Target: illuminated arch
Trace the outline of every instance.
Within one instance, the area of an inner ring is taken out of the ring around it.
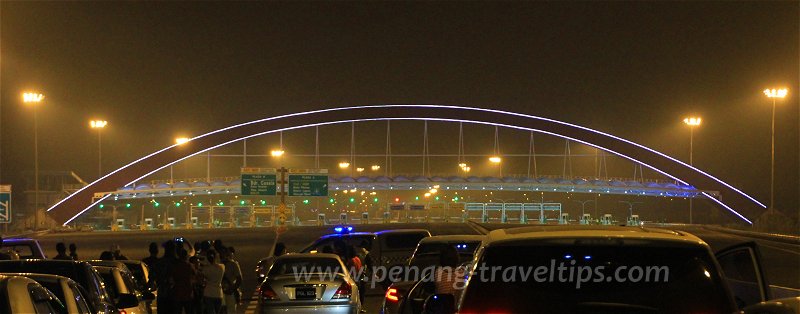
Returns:
[[[491,125],[531,131],[557,136],[598,148],[644,165],[677,181],[694,186],[701,190],[712,190],[721,192],[718,199],[706,194],[707,198],[747,223],[753,224],[749,217],[756,217],[767,206],[727,183],[685,163],[642,145],[593,129],[547,118],[498,110],[442,105],[375,105],[327,109],[284,115],[252,121],[224,128],[198,136],[183,144],[170,146],[143,157],[108,174],[86,186],[52,206],[48,211],[57,222],[67,224],[105,198],[92,201],[95,193],[112,191],[122,186],[127,186],[182,160],[209,150],[248,138],[281,131],[317,126],[351,122],[397,120],[424,120],[462,122]]]

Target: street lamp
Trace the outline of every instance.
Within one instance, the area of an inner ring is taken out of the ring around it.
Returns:
[[[693,133],[695,128],[701,125],[702,121],[702,117],[691,116],[693,117],[687,117],[683,119],[684,123],[689,126],[690,130],[690,149],[689,164],[693,166]],[[691,197],[689,200],[689,223],[692,224],[693,222],[693,200]]]
[[[350,165],[350,163],[348,162],[341,162],[338,164],[339,168],[344,169],[348,168]]]
[[[108,122],[104,120],[90,120],[90,128],[97,130],[98,138],[98,178],[102,177],[102,157],[101,132],[103,128],[105,128]]]
[[[190,141],[190,139],[186,137],[179,137],[175,139],[175,143],[178,145],[184,144],[185,143],[189,141]]]
[[[372,165],[371,168],[372,171],[376,171],[380,170],[381,166],[379,165]]]
[[[356,171],[360,173],[364,171],[366,169],[362,167],[358,167],[357,169],[356,167]]]
[[[23,95],[23,103],[30,104],[33,109],[34,131],[34,189],[35,187],[34,196],[34,212],[35,214],[33,231],[37,230],[39,225],[39,182],[38,149],[38,135],[37,108],[37,104],[43,101],[44,95],[39,93],[31,92],[25,92]]]
[[[497,164],[501,163],[502,159],[501,157],[497,156],[491,156],[493,157],[489,157],[489,161],[495,164]]]
[[[770,205],[769,209],[771,212],[774,211],[774,179],[775,157],[775,122],[776,102],[777,98],[785,98],[788,93],[788,89],[765,89],[763,92],[767,97],[772,99],[772,111],[771,134],[771,165],[770,200]]]
[[[272,150],[270,153],[272,157],[280,157],[284,155],[285,151],[281,149],[276,149],[278,150]]]

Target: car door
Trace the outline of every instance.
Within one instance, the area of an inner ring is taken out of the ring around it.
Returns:
[[[761,258],[758,246],[755,242],[748,242],[739,244],[720,250],[715,254],[736,303],[741,308],[771,299],[770,293],[762,265]]]

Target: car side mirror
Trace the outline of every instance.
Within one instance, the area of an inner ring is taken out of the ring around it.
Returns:
[[[152,292],[147,291],[142,293],[142,300],[147,301],[154,301],[156,297],[155,296]]]
[[[139,305],[139,301],[135,295],[133,294],[119,294],[116,306],[119,309],[131,308],[136,307]]]
[[[455,297],[451,294],[435,294],[428,297],[425,302],[423,308],[423,313],[428,314],[455,314]]]

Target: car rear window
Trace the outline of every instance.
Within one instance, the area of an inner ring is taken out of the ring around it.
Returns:
[[[411,250],[415,249],[420,240],[428,236],[428,234],[424,233],[397,233],[395,234],[386,234],[384,240],[385,248],[389,250],[399,250],[406,249]]]
[[[337,259],[331,258],[286,258],[277,260],[270,270],[268,276],[275,276],[293,274],[300,274],[321,273],[334,274],[341,271],[341,264]]]
[[[61,285],[58,281],[54,282],[48,281],[38,281],[40,285],[41,285],[53,293],[57,298],[63,302],[65,302],[65,297],[64,292]]]
[[[544,244],[512,245],[487,247],[479,258],[466,289],[461,309],[466,312],[523,312],[535,308],[554,313],[582,312],[693,313],[730,313],[734,311],[731,298],[708,250],[701,247],[662,247],[622,245],[582,245],[578,242],[570,244]],[[635,271],[631,277],[625,277],[637,266],[645,269],[649,267],[667,267],[668,273],[662,272],[659,280],[654,272],[649,280],[645,280]],[[591,281],[577,285],[578,272],[581,267],[589,268]],[[531,277],[539,266],[548,270],[537,278]],[[621,274],[624,281],[612,277],[620,267],[625,267]],[[556,269],[562,264],[566,268],[560,272]],[[516,267],[517,271],[509,271]]]
[[[459,264],[467,262],[473,259],[474,254],[480,243],[480,241],[465,241],[463,242],[458,242],[448,243],[440,242],[420,243],[411,259],[411,265],[421,267],[423,268],[429,266],[439,265],[440,251],[446,246],[454,246],[459,254]]]

